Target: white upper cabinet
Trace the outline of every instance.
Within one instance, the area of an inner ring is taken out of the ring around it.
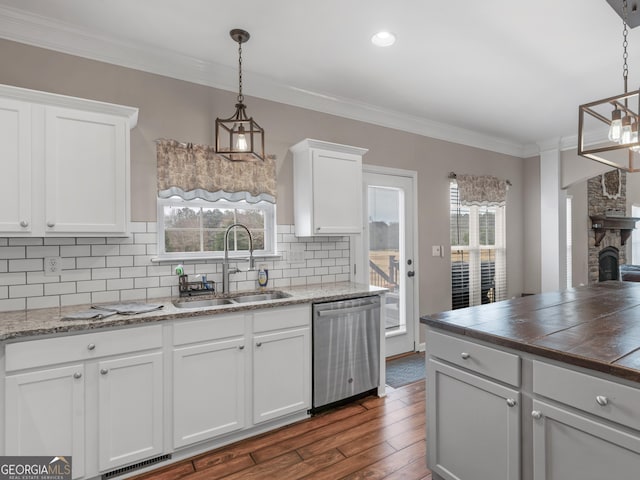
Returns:
[[[0,236],[121,236],[127,234],[130,215],[130,147],[129,132],[137,123],[137,109],[122,106],[0,85],[0,169],[6,173],[0,180],[0,189],[9,200],[0,214]]]
[[[363,231],[362,218],[362,156],[369,150],[362,148],[309,139],[305,139],[290,148],[293,154],[294,178],[294,200],[295,234],[299,236],[359,234]]]

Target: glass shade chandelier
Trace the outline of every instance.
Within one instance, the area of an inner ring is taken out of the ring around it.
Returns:
[[[249,33],[241,29],[232,29],[230,33],[231,38],[238,43],[239,69],[239,86],[235,113],[231,117],[223,119],[217,118],[215,124],[215,144],[216,154],[230,161],[265,161],[264,144],[264,131],[253,118],[247,116],[242,89],[242,44],[248,41],[250,37]]]
[[[579,111],[578,154],[589,159],[629,172],[635,172],[640,171],[640,144],[638,136],[640,105],[640,90],[628,91],[627,35],[628,31],[627,16],[628,11],[627,0],[622,0],[623,35],[623,73],[624,93],[611,97],[581,105]]]

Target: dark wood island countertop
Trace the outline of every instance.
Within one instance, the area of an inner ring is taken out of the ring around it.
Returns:
[[[422,316],[421,323],[436,328],[574,365],[606,373],[640,383],[640,283],[609,281],[559,292],[552,292],[457,310]]]

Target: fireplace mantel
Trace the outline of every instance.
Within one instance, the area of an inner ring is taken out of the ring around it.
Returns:
[[[620,230],[621,240],[621,245],[624,246],[626,241],[630,236],[633,229],[635,230],[636,222],[640,221],[640,217],[619,217],[599,215],[592,215],[590,218],[592,222],[592,228],[595,234],[595,246],[599,246],[603,238],[605,237],[607,230]]]

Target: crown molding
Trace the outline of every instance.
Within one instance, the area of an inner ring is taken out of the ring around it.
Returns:
[[[143,71],[216,88],[236,92],[236,68],[202,60],[175,52],[155,49],[106,37],[40,16],[0,5],[0,38],[81,57]],[[251,85],[245,86],[245,93],[251,96],[399,130],[441,140],[522,158],[538,155],[537,145],[525,145],[506,139],[492,136],[432,120],[334,96],[302,89],[292,85],[285,85],[265,76],[251,73]]]

